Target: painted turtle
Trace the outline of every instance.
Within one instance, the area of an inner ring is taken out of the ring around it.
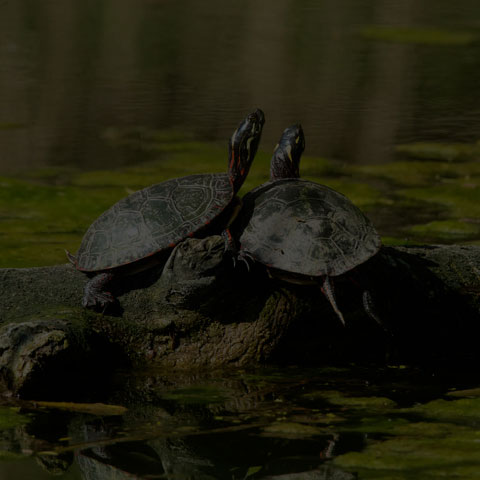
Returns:
[[[294,125],[285,130],[274,152],[271,163],[270,181],[256,188],[244,196],[242,212],[236,221],[233,230],[239,245],[239,255],[241,259],[250,258],[267,266],[270,274],[293,283],[318,283],[340,319],[345,324],[343,316],[336,304],[333,289],[329,279],[354,269],[378,252],[381,246],[380,237],[367,217],[345,196],[326,186],[299,178],[299,161],[305,145],[304,135],[300,125]],[[364,294],[364,306],[368,301]]]
[[[119,201],[93,222],[84,236],[76,256],[66,253],[69,259],[77,269],[95,276],[86,284],[82,305],[86,307],[105,306],[116,301],[111,293],[104,290],[106,285],[119,274],[131,273],[147,268],[158,261],[159,253],[167,251],[189,236],[204,236],[220,233],[225,229],[237,205],[236,194],[245,180],[257,150],[264,122],[264,113],[258,109],[243,120],[233,134],[229,142],[228,173],[200,174],[177,178],[144,188]]]

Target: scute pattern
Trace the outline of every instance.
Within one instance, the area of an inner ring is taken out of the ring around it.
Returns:
[[[170,180],[138,191],[119,201],[95,220],[85,234],[77,255],[78,269],[85,271],[97,271],[118,267],[147,257],[179,242],[208,224],[224,210],[233,199],[233,191],[227,173],[194,175]]]
[[[323,185],[300,179],[289,179],[275,182],[259,187],[244,197],[244,206],[247,219],[243,225],[239,240],[242,249],[250,253],[257,261],[274,268],[289,272],[311,276],[336,276],[352,269],[367,260],[379,250],[381,243],[379,235],[367,217],[343,195]]]

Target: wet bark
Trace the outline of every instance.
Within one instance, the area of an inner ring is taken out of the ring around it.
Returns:
[[[350,274],[334,279],[337,302],[345,317],[347,325],[343,327],[317,286],[292,285],[270,278],[262,266],[256,264],[249,272],[242,263],[234,269],[230,259],[223,255],[223,241],[219,236],[201,240],[189,239],[175,249],[164,267],[157,267],[145,273],[122,278],[111,287],[120,300],[117,308],[103,313],[97,313],[80,308],[86,276],[69,265],[39,268],[0,270],[0,370],[3,387],[27,396],[32,391],[52,392],[59,380],[100,377],[102,372],[119,365],[157,364],[168,368],[209,368],[217,366],[239,366],[272,363],[394,362],[427,362],[437,365],[461,362],[469,366],[478,366],[477,339],[480,327],[480,248],[473,246],[384,247],[379,254]],[[365,290],[370,291],[376,316],[381,320],[381,326],[364,312],[362,295]]]

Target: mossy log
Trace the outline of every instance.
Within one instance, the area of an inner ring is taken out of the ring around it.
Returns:
[[[270,278],[262,265],[255,265],[248,271],[242,263],[234,268],[230,259],[224,256],[222,238],[215,236],[200,240],[190,238],[175,248],[164,266],[154,268],[145,273],[123,278],[112,287],[119,300],[118,308],[100,314],[80,308],[86,276],[69,264],[42,268],[0,270],[0,372],[4,388],[27,396],[32,392],[53,392],[60,382],[64,388],[67,380],[77,385],[83,375],[91,381],[116,366],[154,364],[173,369],[256,365],[266,363],[310,364],[347,362],[398,362],[477,366],[479,357],[477,341],[480,328],[480,246],[456,246],[383,247],[377,255],[354,271],[334,280],[337,302],[346,319],[346,327],[342,325],[317,286],[294,285]],[[366,289],[370,292],[378,323],[365,313],[361,296]]]

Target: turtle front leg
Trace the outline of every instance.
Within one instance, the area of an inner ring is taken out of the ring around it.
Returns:
[[[110,273],[99,273],[89,280],[85,286],[83,299],[82,300],[82,306],[93,308],[97,306],[104,308],[115,302],[114,296],[109,292],[105,290],[106,285],[114,278],[114,274]]]
[[[250,264],[254,262],[254,258],[247,252],[241,249],[239,250],[236,245],[235,241],[229,229],[227,228],[220,234],[224,240],[225,249],[225,253],[228,253],[231,257],[233,263],[234,269],[237,264],[237,260],[243,262],[246,266],[247,270],[250,271]]]

